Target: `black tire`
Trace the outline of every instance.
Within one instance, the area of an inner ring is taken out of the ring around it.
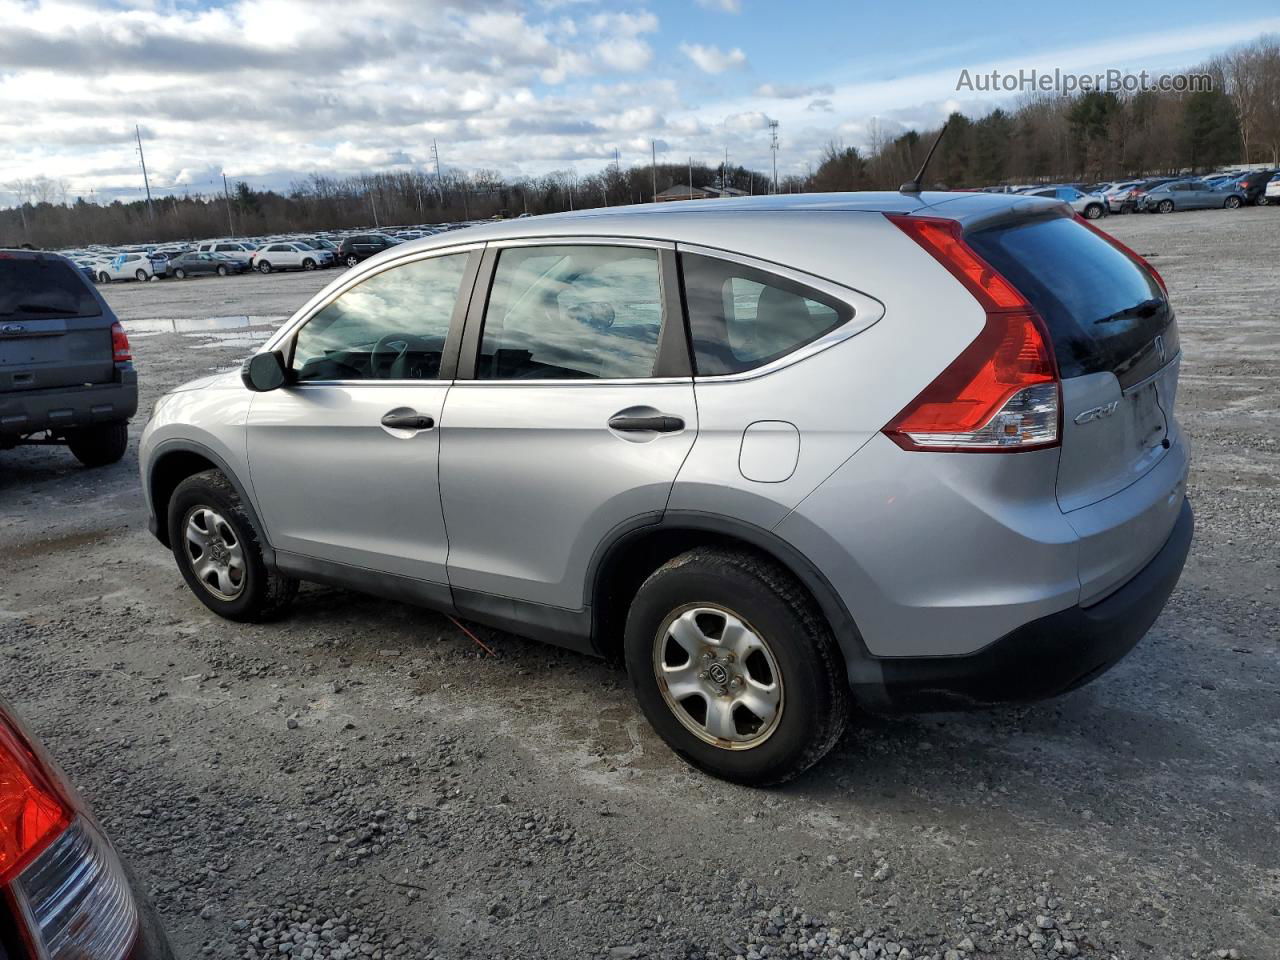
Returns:
[[[316,269],[316,262],[309,258],[303,260],[302,267],[304,271],[312,271]]]
[[[1157,209],[1159,213],[1165,214],[1173,212],[1174,208],[1174,203],[1170,200],[1166,199],[1159,202]]]
[[[271,264],[267,261],[264,260],[259,262],[256,268],[259,272],[265,275],[272,272]]]
[[[177,485],[169,501],[167,521],[171,547],[180,570],[190,589],[211,611],[226,619],[242,622],[259,622],[277,617],[290,606],[298,590],[298,581],[269,570],[264,561],[259,540],[240,498],[234,487],[220,471],[210,470],[189,476]],[[184,529],[192,512],[202,509],[211,509],[224,519],[235,543],[239,545],[244,561],[239,593],[232,599],[221,599],[195,573]]]
[[[135,273],[135,279],[140,282],[146,282],[148,278],[147,272],[139,268]]]
[[[1224,206],[1228,209],[1238,209],[1241,205],[1241,201],[1239,197],[1235,196],[1231,196],[1226,199]]]
[[[1101,204],[1093,203],[1086,206],[1084,213],[1085,219],[1094,220],[1100,218],[1103,214],[1103,208]]]
[[[128,444],[127,422],[117,421],[89,427],[76,428],[67,432],[66,439],[70,452],[86,467],[98,467],[118,462],[125,454]]]
[[[359,258],[352,254],[348,254],[345,259],[345,263],[347,267],[355,267],[359,262]]]
[[[216,271],[218,276],[222,277],[226,277],[229,273],[228,268],[224,265],[219,265]]]
[[[179,280],[182,280],[186,278],[186,272],[181,268],[177,268],[174,273],[174,277]]]
[[[1265,206],[1270,205],[1270,201],[1266,194],[1260,194],[1256,201],[1256,205],[1261,206]]]
[[[98,275],[98,282],[104,284],[109,283],[111,278],[106,272],[100,272]]]
[[[830,751],[845,730],[851,702],[844,661],[832,633],[813,600],[787,571],[768,559],[749,552],[698,547],[664,564],[639,587],[628,614],[624,642],[626,664],[636,698],[655,731],[684,761],[714,776],[745,785],[766,786],[785,782],[812,766]],[[732,612],[764,639],[777,666],[782,705],[771,732],[759,744],[738,750],[718,746],[691,731],[668,703],[656,673],[655,646],[665,624],[680,610],[706,604]]]

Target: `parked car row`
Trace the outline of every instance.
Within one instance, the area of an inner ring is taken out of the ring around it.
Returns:
[[[1002,185],[982,188],[982,192],[1020,194],[1053,198],[1070,203],[1075,211],[1088,219],[1096,219],[1104,215],[1137,212],[1169,213],[1182,210],[1218,208],[1235,209],[1248,205],[1280,204],[1280,170],[1263,169],[1239,173],[1219,173],[1199,177],[1169,176],[1087,184]]]

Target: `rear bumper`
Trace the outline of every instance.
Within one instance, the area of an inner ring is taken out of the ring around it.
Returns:
[[[878,658],[858,671],[851,684],[859,702],[873,710],[936,710],[998,703],[1035,701],[1064,693],[1090,682],[1124,657],[1140,640],[1155,621],[1180,577],[1192,540],[1194,521],[1190,503],[1184,499],[1172,533],[1157,555],[1127,583],[1093,606],[1076,606],[1041,618],[1014,630],[976,653],[955,657],[907,658]]]
[[[0,437],[11,440],[45,430],[60,430],[131,418],[137,411],[138,399],[136,370],[117,370],[117,382],[85,386],[52,388],[45,390],[18,391],[0,394]]]

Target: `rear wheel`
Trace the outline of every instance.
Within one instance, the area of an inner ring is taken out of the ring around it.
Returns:
[[[110,276],[105,272],[99,272],[98,277],[98,282],[104,284],[110,282]]]
[[[1264,206],[1269,205],[1271,201],[1269,199],[1265,194],[1261,194],[1258,198],[1256,202],[1258,206]]]
[[[221,277],[225,277],[229,274],[228,268],[224,265],[218,265],[216,273]]]
[[[128,444],[127,425],[123,420],[84,428],[77,428],[67,432],[66,439],[70,452],[86,467],[95,467],[108,465],[119,461],[125,454]]]
[[[787,572],[769,560],[744,551],[697,548],[659,567],[641,586],[628,613],[624,642],[628,674],[642,709],[655,730],[681,758],[712,775],[743,784],[767,785],[785,782],[817,762],[834,746],[845,727],[850,701],[843,660],[829,629],[812,600]]]
[[[269,274],[273,271],[270,263],[264,260],[260,262],[257,266],[258,271],[263,274]]]
[[[1171,200],[1166,199],[1159,202],[1157,208],[1158,212],[1164,214],[1171,213],[1175,207]]]
[[[1225,207],[1229,209],[1238,209],[1241,205],[1241,199],[1237,196],[1229,196],[1225,202]]]
[[[298,582],[267,569],[256,533],[236,489],[219,470],[210,470],[188,477],[177,486],[170,500],[167,519],[171,546],[184,579],[197,598],[218,615],[235,621],[254,622],[277,616],[291,604],[297,592]]]
[[[1087,219],[1092,220],[1100,218],[1103,214],[1103,208],[1101,204],[1094,203],[1086,206],[1084,214]]]
[[[148,278],[148,274],[142,269],[138,269],[135,273],[135,278],[140,282],[145,282]]]

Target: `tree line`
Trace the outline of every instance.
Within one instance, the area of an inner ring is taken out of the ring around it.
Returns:
[[[42,177],[5,184],[19,199],[16,207],[0,210],[0,246],[27,243],[39,247],[169,241],[223,235],[248,235],[445,222],[646,202],[671,186],[728,187],[749,194],[774,192],[769,174],[742,166],[685,162],[623,168],[616,163],[586,177],[564,171],[510,180],[496,170],[379,173],[337,177],[315,174],[291,184],[287,191],[256,190],[241,180],[229,194],[165,196],[151,200],[100,204],[69,197],[65,182]],[[1090,92],[1074,95],[1031,94],[975,119],[953,112],[926,179],[927,186],[957,188],[1013,183],[1086,182],[1150,175],[1203,172],[1230,163],[1266,163],[1280,167],[1280,38],[1267,36],[1214,57],[1189,71],[1211,76],[1212,90],[1192,92]],[[806,174],[783,177],[776,188],[783,193],[895,188],[915,174],[939,130],[910,131],[891,137],[875,126],[865,151],[832,140]]]

